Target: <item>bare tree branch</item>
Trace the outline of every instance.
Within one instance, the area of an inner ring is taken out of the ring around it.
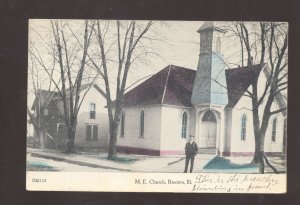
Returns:
[[[270,111],[270,115],[273,115],[284,111],[288,109],[285,107],[271,112]]]

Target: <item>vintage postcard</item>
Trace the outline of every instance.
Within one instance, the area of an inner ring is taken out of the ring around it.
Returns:
[[[288,54],[288,23],[283,22],[199,21],[167,21],[87,20],[29,19],[28,58],[27,175],[27,191],[93,191],[138,192],[245,193],[285,193],[287,173],[286,166],[286,152]]]

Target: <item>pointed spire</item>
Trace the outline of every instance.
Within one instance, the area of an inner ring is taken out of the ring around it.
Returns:
[[[202,25],[197,31],[199,33],[200,33],[205,30],[215,30],[220,32],[225,33],[226,31],[220,28],[215,26],[213,21],[205,21]]]
[[[213,21],[205,21],[202,25],[202,26],[196,31],[200,33],[201,31],[209,29],[213,29],[214,28],[214,24]]]

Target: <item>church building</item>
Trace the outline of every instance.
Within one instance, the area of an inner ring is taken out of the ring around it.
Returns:
[[[197,32],[200,34],[200,52],[197,70],[181,67],[174,65],[169,65],[136,87],[127,92],[124,96],[124,104],[121,119],[119,135],[117,141],[117,148],[118,152],[152,155],[167,155],[184,154],[185,145],[190,135],[194,136],[199,148],[199,153],[211,153],[223,156],[251,156],[254,152],[254,136],[251,107],[251,99],[245,95],[246,90],[251,90],[250,82],[257,77],[263,89],[269,70],[268,64],[253,65],[251,69],[247,67],[241,67],[230,69],[226,69],[221,50],[221,36],[224,30],[214,26],[213,22],[205,22]],[[271,117],[265,139],[265,151],[267,155],[281,155],[284,149],[284,124],[286,113],[279,113]],[[285,102],[280,94],[273,104],[273,110],[285,106]]]

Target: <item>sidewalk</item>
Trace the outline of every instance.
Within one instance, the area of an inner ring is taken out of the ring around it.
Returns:
[[[107,153],[98,153],[82,152],[78,154],[67,154],[53,150],[41,149],[27,148],[27,153],[31,155],[31,157],[40,158],[62,162],[69,164],[80,165],[81,167],[79,171],[93,170],[92,168],[97,168],[93,171],[103,170],[101,171],[106,172],[116,171],[123,172],[138,172],[161,173],[182,173],[185,166],[185,155],[161,156],[151,156],[127,154],[118,154],[118,158],[123,159],[119,161],[106,160]],[[258,166],[248,165],[251,161],[252,157],[217,157],[212,154],[199,154],[195,157],[193,173],[198,173],[258,173]],[[269,160],[276,168],[276,169],[282,173],[286,173],[286,161],[279,157],[270,157]],[[266,166],[266,173],[274,173],[270,168]]]
[[[132,155],[118,154],[118,157],[123,158],[129,159],[128,162],[112,161],[106,159],[106,153],[90,153],[70,154],[60,153],[56,151],[52,150],[43,150],[39,149],[27,148],[27,153],[34,157],[36,157],[58,161],[62,161],[67,163],[90,167],[97,168],[107,169],[108,173],[111,170],[116,170],[126,172],[165,172],[182,173],[184,169],[185,161],[185,155],[165,156],[154,156],[136,155]],[[200,172],[203,168],[215,155],[197,155],[195,159],[194,172]]]

